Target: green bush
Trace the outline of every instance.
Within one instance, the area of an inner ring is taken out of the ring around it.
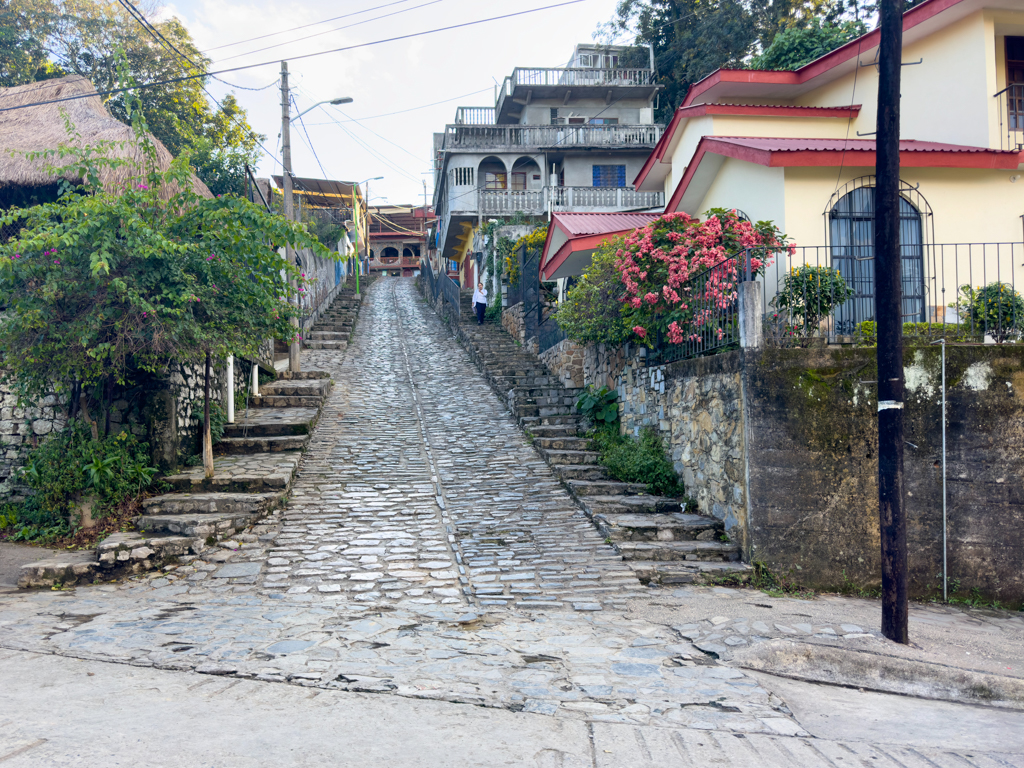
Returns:
[[[605,241],[595,253],[589,266],[576,284],[570,288],[565,300],[558,307],[555,318],[570,339],[579,344],[598,343],[621,344],[629,338],[631,332],[623,318],[623,299],[625,291],[619,271],[616,267],[617,254],[624,244],[624,239],[620,237]]]
[[[961,286],[959,290],[960,297],[957,302],[956,307],[965,323],[969,322],[975,332],[989,335],[998,343],[1019,338],[1024,330],[1024,300],[1011,284],[995,282],[976,289],[968,285]]]
[[[910,346],[924,345],[941,338],[945,338],[948,342],[959,343],[982,343],[983,335],[980,329],[972,328],[970,324],[914,323],[903,323],[904,344]],[[858,346],[872,347],[877,345],[877,325],[875,321],[864,321],[858,324],[855,336],[855,342]]]
[[[643,430],[638,440],[628,435],[621,435],[614,429],[605,428],[596,430],[591,434],[593,446],[601,453],[601,462],[612,478],[621,482],[647,484],[649,492],[655,495],[671,497],[681,497],[685,495],[685,488],[667,454],[663,440],[656,430],[649,428]]]
[[[834,308],[840,306],[853,297],[855,291],[846,282],[838,270],[832,268],[809,266],[793,267],[785,276],[782,289],[772,300],[771,304],[782,311],[786,311],[794,317],[801,319],[804,330],[817,328],[821,320],[829,316]]]
[[[579,396],[576,403],[577,410],[587,419],[596,425],[603,426],[616,424],[619,418],[617,401],[618,395],[617,390],[611,390],[606,387],[598,388],[589,385]]]
[[[83,494],[93,493],[98,497],[97,513],[101,516],[106,511],[138,495],[151,484],[157,470],[149,465],[148,444],[140,442],[134,435],[124,432],[93,441],[88,428],[80,422],[74,422],[68,429],[51,435],[29,453],[18,478],[35,492],[16,510],[5,509],[4,519],[15,519],[15,525],[53,532],[72,530],[79,522],[73,518],[73,510]]]

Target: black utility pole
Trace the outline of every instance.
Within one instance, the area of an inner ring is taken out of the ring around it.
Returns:
[[[900,96],[903,0],[880,0],[879,76],[876,145],[875,260],[878,385],[879,492],[882,582],[882,634],[891,641],[908,644],[907,549],[903,483],[904,461],[904,433],[901,254],[899,239],[899,172]]]

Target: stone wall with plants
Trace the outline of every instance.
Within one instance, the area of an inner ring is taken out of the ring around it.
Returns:
[[[741,352],[687,361],[650,368],[643,367],[643,357],[634,357],[625,364],[616,382],[619,395],[621,424],[624,432],[638,436],[648,427],[657,430],[664,440],[675,469],[685,484],[687,495],[696,501],[701,513],[711,515],[723,521],[730,536],[746,545],[748,528],[744,464],[744,426],[741,379]]]

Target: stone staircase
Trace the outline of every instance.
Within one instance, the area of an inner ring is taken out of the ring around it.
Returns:
[[[566,387],[533,355],[517,344],[498,323],[489,320],[478,326],[469,295],[463,293],[461,319],[457,333],[492,388],[504,400],[532,443],[595,525],[643,583],[687,583],[719,575],[748,573],[750,567],[740,562],[741,552],[739,545],[725,540],[723,522],[686,509],[687,500],[649,495],[645,485],[619,482],[610,478],[585,435],[588,426],[574,408],[580,389]]]
[[[305,449],[333,383],[326,372],[305,371],[298,373],[282,372],[276,381],[261,387],[258,396],[250,398],[246,409],[236,413],[236,423],[226,425],[223,437],[215,446],[215,475],[207,480],[202,466],[186,468],[162,479],[173,490],[145,500],[135,531],[113,534],[101,542],[93,552],[76,553],[22,566],[18,586],[30,587],[87,583],[157,569],[178,559],[188,559],[208,549],[233,538],[256,542],[257,536],[246,531],[285,502]],[[323,317],[329,325],[351,328],[360,304],[342,292]],[[344,339],[311,342],[335,346],[311,347],[318,349],[345,349],[347,334]]]
[[[346,349],[353,330],[361,301],[355,297],[354,282],[343,287],[326,312],[322,314],[312,329],[304,334],[302,343],[305,349],[331,350],[342,350]],[[361,280],[361,290],[365,293],[375,278],[364,276]]]

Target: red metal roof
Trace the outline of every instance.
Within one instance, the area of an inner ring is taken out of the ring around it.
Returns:
[[[779,86],[783,88],[803,85],[851,60],[856,64],[861,53],[868,52],[879,45],[880,30],[876,28],[794,71],[773,71],[718,69],[690,87],[681,106],[689,106],[708,92],[712,92],[709,101],[716,101],[714,90],[718,86],[730,83],[751,85],[752,93],[763,90],[758,86]],[[903,16],[904,46],[909,42],[907,32],[942,13],[963,3],[970,5],[963,0],[928,0],[905,12]],[[772,97],[781,96],[777,93],[771,93]]]
[[[571,238],[587,235],[604,234],[634,229],[646,225],[663,214],[659,213],[603,212],[601,213],[552,213],[552,220],[558,226]]]
[[[680,210],[679,205],[707,154],[733,158],[767,167],[870,167],[876,165],[876,141],[868,140],[704,136],[701,140],[682,177],[666,205],[667,212]],[[1016,169],[1024,159],[1024,154],[1013,150],[1005,150],[913,140],[900,141],[900,167],[972,168],[977,169]]]
[[[861,151],[875,152],[877,143],[873,140],[853,139],[766,138],[758,137],[734,137],[714,136],[706,138],[712,139],[717,143],[726,143],[769,152],[836,151],[856,152]],[[900,152],[991,153],[1013,155],[1018,153],[1013,150],[998,150],[985,147],[968,146],[916,140],[900,140]]]

